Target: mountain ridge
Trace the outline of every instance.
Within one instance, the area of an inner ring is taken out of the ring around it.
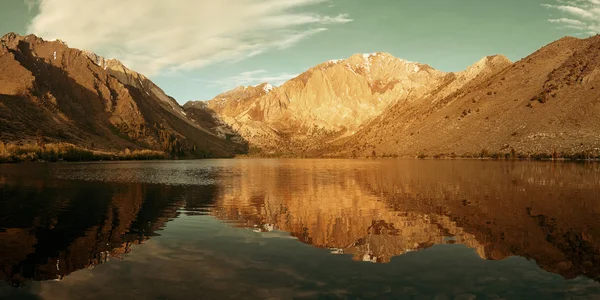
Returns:
[[[396,106],[380,118],[386,120],[363,130],[355,139],[367,141],[366,149],[354,149],[358,155],[378,153],[385,156],[461,156],[472,157],[489,156],[510,157],[514,156],[548,158],[566,157],[574,155],[586,157],[598,157],[598,150],[600,146],[594,136],[600,129],[595,125],[598,120],[594,113],[598,108],[598,93],[593,84],[600,65],[597,51],[600,47],[600,37],[596,36],[586,39],[564,38],[548,45],[506,68],[486,77],[442,98],[437,106],[417,108],[413,115],[408,115],[406,107]],[[387,142],[380,139],[382,135],[393,135]],[[589,73],[586,78],[576,76],[585,71]],[[547,84],[553,80],[559,80],[560,84]],[[343,153],[349,154],[346,150],[334,150]],[[563,73],[561,77],[557,76],[556,72]],[[556,94],[562,88],[563,93]]]
[[[236,88],[206,102],[211,109],[248,141],[256,156],[309,157],[373,157],[377,156],[428,157],[596,158],[600,156],[600,142],[594,137],[600,130],[597,114],[599,95],[594,83],[600,71],[600,63],[597,52],[600,47],[600,36],[584,38],[565,37],[549,44],[514,63],[501,54],[486,56],[461,72],[444,72],[436,70],[427,65],[395,58],[387,53],[355,54],[346,59],[323,62],[267,93],[254,92],[249,88]],[[376,103],[383,98],[383,106]]]
[[[0,54],[0,138],[3,142],[20,144],[35,143],[42,147],[44,143],[58,143],[65,142],[94,150],[114,152],[139,149],[161,150],[173,157],[228,157],[244,152],[243,146],[221,138],[202,127],[186,116],[182,108],[146,77],[128,69],[115,59],[101,67],[89,52],[70,48],[62,41],[46,41],[34,35],[22,36],[12,33],[2,36]]]
[[[600,36],[584,39],[564,37],[513,63],[503,55],[486,56],[460,72],[443,72],[428,65],[401,59],[384,52],[352,55],[346,59],[326,61],[311,68],[277,87],[264,83],[252,86],[241,86],[225,92],[208,101],[190,101],[181,106],[147,77],[128,68],[116,59],[107,59],[92,52],[70,48],[62,41],[46,41],[33,35],[25,36],[9,33],[2,37],[0,52],[0,139],[7,142],[30,143],[38,140],[40,131],[47,142],[67,142],[101,150],[148,149],[165,151],[173,157],[229,157],[248,153],[253,156],[317,157],[489,157],[600,157],[600,142],[595,137],[600,130],[597,80],[600,75]]]
[[[390,53],[376,52],[367,54],[355,54],[346,59],[329,61],[316,65],[305,72],[266,93],[254,87],[239,87],[221,94],[206,102],[207,106],[218,114],[261,152],[268,154],[287,153],[302,156],[318,148],[325,142],[354,134],[360,127],[381,115],[390,106],[400,101],[411,101],[430,94],[451,80],[454,88],[458,88],[475,77],[498,65],[507,65],[511,62],[502,55],[485,57],[467,69],[456,73],[439,71],[427,65],[394,57]]]

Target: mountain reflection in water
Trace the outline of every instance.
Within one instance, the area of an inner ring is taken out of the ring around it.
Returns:
[[[39,281],[61,279],[79,269],[90,268],[110,260],[135,255],[137,246],[160,234],[169,221],[185,215],[195,218],[213,217],[232,226],[260,232],[284,231],[306,244],[327,249],[333,254],[346,254],[358,261],[386,263],[406,253],[427,249],[438,244],[464,244],[486,260],[501,260],[515,255],[534,260],[540,268],[570,279],[583,276],[600,281],[600,198],[600,168],[595,163],[586,165],[518,162],[358,160],[231,160],[227,161],[135,163],[30,165],[4,166],[0,169],[0,278],[15,286],[21,286],[30,280]]]
[[[522,256],[533,259],[545,270],[571,278],[583,275],[600,280],[600,197],[600,173],[597,165],[462,162],[454,164],[450,162],[406,162],[398,164],[392,161],[374,165],[370,163],[346,165],[324,162],[314,164],[264,165],[247,164],[238,171],[242,176],[230,177],[221,184],[221,190],[217,195],[212,213],[222,220],[235,220],[239,226],[289,232],[300,241],[318,247],[331,249],[333,253],[351,253],[354,259],[375,262],[388,262],[395,256],[430,247],[436,244],[459,243],[475,249],[482,259],[499,260],[511,256]]]

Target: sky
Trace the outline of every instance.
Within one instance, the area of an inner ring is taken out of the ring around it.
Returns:
[[[117,58],[130,68],[146,75],[181,103],[191,100],[208,100],[220,93],[241,85],[254,85],[264,82],[279,85],[312,67],[327,60],[346,58],[356,53],[387,52],[397,57],[426,64],[444,71],[460,71],[487,55],[503,54],[515,62],[543,46],[564,36],[586,37],[600,32],[600,0],[320,0],[98,0],[92,1],[70,0],[0,0],[0,35],[9,32],[24,34],[33,33],[48,40],[61,39],[71,47],[90,50],[108,58]]]

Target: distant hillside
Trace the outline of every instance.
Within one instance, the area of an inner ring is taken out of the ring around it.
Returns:
[[[108,60],[89,52],[70,48],[60,41],[46,41],[33,35],[23,36],[10,33],[0,39],[0,141],[6,143],[39,143],[40,135],[44,143],[67,142],[84,148],[102,151],[122,151],[126,149],[148,149],[164,151],[171,157],[228,157],[247,151],[244,142],[236,143],[220,137],[188,117],[175,100],[168,96],[158,87],[144,76],[128,69],[116,60]]]

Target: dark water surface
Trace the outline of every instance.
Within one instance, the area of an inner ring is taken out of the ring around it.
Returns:
[[[600,299],[600,167],[596,164],[567,164],[520,162],[358,160],[203,160],[199,161],[0,165],[0,299],[440,299]]]

